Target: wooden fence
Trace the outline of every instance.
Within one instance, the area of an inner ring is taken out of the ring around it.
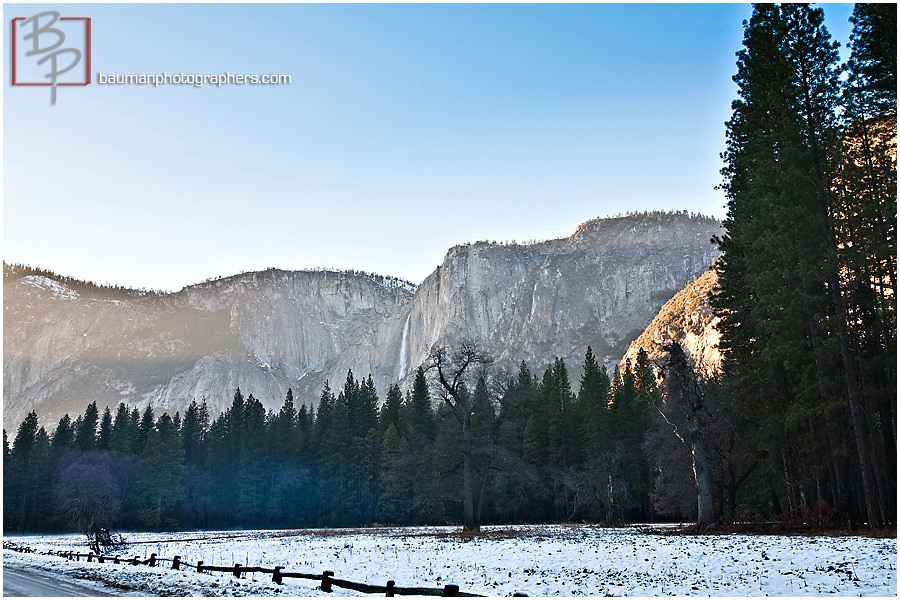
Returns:
[[[321,581],[319,587],[326,592],[332,592],[333,586],[368,594],[382,594],[388,597],[404,595],[455,597],[482,597],[481,595],[460,591],[457,585],[446,585],[442,588],[427,588],[397,587],[394,581],[389,581],[383,586],[359,583],[335,578],[333,571],[325,571],[321,574],[309,574],[283,571],[284,566],[277,566],[273,568],[244,566],[238,563],[233,566],[223,566],[207,565],[200,561],[195,564],[182,561],[180,555],[169,558],[157,557],[156,553],[152,553],[149,558],[143,559],[139,556],[130,557],[97,555],[92,552],[86,554],[69,551],[56,551],[43,553],[63,557],[69,560],[79,561],[83,558],[90,562],[136,565],[144,565],[152,567],[161,567],[163,563],[168,563],[170,569],[177,570],[184,568],[194,569],[199,573],[226,572],[239,579],[246,573],[270,574],[274,583],[281,585],[284,579],[293,578]],[[3,548],[23,552],[34,552],[32,549],[4,541]],[[525,594],[513,594],[518,597]]]

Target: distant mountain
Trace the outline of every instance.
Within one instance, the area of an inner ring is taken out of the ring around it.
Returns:
[[[718,220],[679,213],[648,213],[588,221],[567,238],[525,245],[477,243],[450,248],[441,266],[417,287],[399,280],[355,272],[269,270],[200,283],[174,293],[144,293],[116,288],[102,288],[45,273],[10,274],[4,278],[4,427],[14,429],[29,410],[36,409],[43,424],[53,427],[64,413],[80,414],[89,401],[113,408],[120,402],[172,413],[206,397],[213,415],[228,406],[237,387],[277,411],[289,386],[295,391],[295,403],[315,404],[325,380],[339,387],[351,368],[358,378],[371,374],[379,391],[398,380],[405,386],[434,343],[446,344],[465,336],[480,340],[500,363],[514,367],[524,359],[536,373],[558,356],[565,358],[575,379],[588,344],[606,365],[615,365],[668,299],[708,268],[719,252],[709,239],[721,231]]]

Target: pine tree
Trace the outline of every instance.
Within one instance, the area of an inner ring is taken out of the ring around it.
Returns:
[[[145,447],[150,431],[152,431],[155,425],[155,416],[151,404],[147,406],[141,415],[139,424],[137,430],[136,445],[132,452],[138,454],[142,453]]]
[[[532,465],[542,465],[546,463],[545,445],[542,441],[546,438],[546,434],[542,432],[536,416],[533,413],[528,419],[523,434],[523,458]]]
[[[397,432],[401,439],[406,439],[409,447],[409,466],[413,489],[412,496],[416,501],[410,513],[410,520],[416,524],[425,521],[425,514],[430,510],[433,486],[432,465],[428,459],[428,447],[435,442],[437,421],[432,405],[431,398],[424,369],[420,365],[417,369],[412,388],[406,395],[402,412],[401,427]]]
[[[240,449],[238,461],[238,513],[248,519],[258,519],[268,495],[270,478],[267,473],[269,466],[266,460],[266,412],[261,402],[250,393],[244,402],[240,420],[237,424],[240,440]]]
[[[874,459],[879,473],[896,473],[896,428],[884,425],[896,422],[896,275],[897,155],[896,136],[897,126],[896,111],[897,9],[893,4],[855,4],[852,18],[851,55],[847,67],[849,75],[844,91],[844,134],[842,138],[843,161],[837,177],[838,191],[833,212],[839,246],[843,290],[848,313],[850,347],[860,371],[862,405],[873,440]],[[882,477],[879,483],[881,509],[887,522],[894,522],[896,515],[896,479]]]
[[[162,527],[178,524],[173,512],[183,503],[184,461],[184,450],[173,420],[165,412],[156,422],[149,432],[141,459],[138,480],[138,496],[141,500],[141,512],[143,520],[158,532]]]
[[[110,449],[120,453],[125,453],[130,451],[132,435],[130,431],[130,418],[128,408],[124,403],[120,403],[117,408],[116,414],[113,420],[110,438]]]
[[[87,451],[96,448],[96,442],[99,414],[96,402],[91,402],[86,408],[75,431],[75,447],[80,450]]]
[[[59,421],[52,437],[51,445],[54,451],[70,448],[74,443],[75,435],[73,425],[68,414],[65,414]]]
[[[392,424],[397,432],[401,429],[401,414],[403,411],[403,396],[398,384],[390,385],[387,391],[385,401],[381,409],[379,417],[381,432],[385,433]]]
[[[45,531],[51,527],[55,516],[52,503],[54,479],[48,475],[54,469],[55,463],[51,454],[51,445],[49,436],[43,427],[40,427],[35,436],[28,462],[27,471],[31,474],[32,478],[30,482],[33,507],[31,518],[32,529]]]
[[[578,398],[580,419],[587,456],[596,456],[602,451],[612,435],[607,406],[610,388],[610,378],[604,367],[599,366],[590,347],[586,351]]]
[[[303,464],[309,462],[311,452],[313,447],[314,415],[313,411],[309,410],[304,403],[298,411],[297,418],[297,459]]]
[[[108,405],[104,410],[101,418],[99,430],[97,437],[97,448],[100,450],[109,450],[111,445],[112,431],[112,416]]]
[[[129,435],[128,443],[129,447],[128,451],[132,454],[139,455],[143,449],[143,443],[146,438],[142,433],[141,426],[141,414],[137,407],[134,407],[129,414],[127,431]]]
[[[435,421],[428,384],[423,367],[417,368],[412,389],[406,399],[403,423],[406,429],[397,432],[409,440],[411,451],[415,456],[420,456],[425,445],[434,439]]]
[[[5,462],[4,485],[4,514],[6,522],[14,525],[17,531],[22,532],[30,528],[33,509],[32,491],[35,475],[30,469],[32,461],[32,451],[35,445],[35,439],[38,429],[38,419],[35,411],[31,411],[20,425],[13,442],[9,460]]]
[[[647,454],[643,442],[650,428],[650,413],[653,404],[657,402],[652,373],[646,353],[641,349],[635,361],[625,361],[624,369],[616,368],[611,386],[610,414],[612,418],[613,440],[609,475],[610,487],[614,490],[611,494],[611,510],[615,521],[631,521],[648,519],[651,513],[650,498],[650,468]]]
[[[298,450],[297,429],[297,411],[293,404],[293,391],[289,388],[282,406],[278,414],[273,417],[269,434],[274,457],[282,461],[293,461],[297,455]]]
[[[410,456],[409,446],[405,437],[400,437],[394,423],[390,423],[383,436],[382,443],[379,506],[379,520],[386,523],[403,524],[409,523],[412,516],[412,502],[413,484],[409,462]]]
[[[367,378],[360,386],[360,392],[358,406],[360,413],[358,419],[358,431],[364,439],[372,429],[378,431],[378,408],[379,400],[377,391],[371,373]]]
[[[186,464],[204,464],[206,457],[204,451],[209,428],[209,416],[205,400],[200,406],[194,399],[186,410],[182,423],[181,434]]]
[[[20,425],[15,436],[10,454],[11,458],[15,460],[23,460],[27,458],[31,452],[39,426],[36,412],[32,409]]]

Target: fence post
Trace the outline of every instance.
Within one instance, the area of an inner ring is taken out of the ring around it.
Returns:
[[[203,561],[198,560],[197,565],[197,571],[198,573],[202,573],[203,571]]]
[[[285,567],[281,566],[276,566],[273,571],[273,579],[272,577],[273,582],[280,585],[283,581],[283,576],[282,578],[281,570]]]
[[[92,562],[93,554],[93,552],[89,552],[87,556],[87,562]]]
[[[114,559],[114,564],[120,564],[120,555],[117,554]]]
[[[104,563],[105,561],[105,557],[101,554],[99,555],[98,556],[98,562],[100,563]]]
[[[234,567],[233,572],[234,577],[239,578],[240,578],[241,574],[241,573],[240,569],[241,565],[240,563],[236,563]]]
[[[132,561],[132,565],[136,566],[140,564],[140,557],[136,555],[133,559]]]
[[[172,565],[171,569],[174,570],[180,570],[180,557],[179,555],[175,555],[172,561]]]
[[[152,553],[148,562],[149,567],[155,567],[157,562],[156,555],[156,553]]]
[[[322,580],[321,589],[328,593],[332,593],[332,586],[330,578],[335,574],[331,571],[324,571],[323,573]]]
[[[442,596],[446,597],[453,597],[458,596],[459,586],[457,585],[447,584],[449,585],[445,585]]]
[[[395,582],[392,580],[387,582],[386,587],[386,597],[394,597],[394,590]]]

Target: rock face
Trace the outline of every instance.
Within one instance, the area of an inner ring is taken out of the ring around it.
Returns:
[[[719,252],[709,239],[721,230],[717,220],[683,214],[653,213],[585,222],[571,237],[528,245],[475,243],[451,248],[440,267],[416,288],[397,280],[359,273],[268,271],[244,274],[191,286],[173,294],[120,296],[83,293],[44,276],[10,277],[4,284],[4,427],[14,429],[29,410],[36,409],[42,423],[53,427],[62,414],[79,415],[90,401],[113,408],[120,402],[172,412],[205,397],[214,416],[229,404],[237,386],[277,411],[289,386],[295,390],[295,403],[315,404],[325,379],[339,387],[350,368],[358,378],[371,374],[379,391],[397,381],[407,384],[434,344],[450,344],[464,336],[479,340],[500,364],[514,366],[524,359],[536,373],[558,356],[565,358],[575,381],[587,345],[608,365],[615,365],[668,299],[708,268]]]
[[[413,300],[411,291],[394,280],[335,272],[290,272],[272,270],[241,275],[188,287],[177,293],[120,299],[84,296],[45,277],[29,276],[4,283],[4,427],[15,427],[29,410],[36,409],[43,423],[54,425],[62,414],[79,415],[90,400],[114,408],[120,401],[140,408],[149,404],[174,414],[195,399],[207,398],[213,416],[230,404],[236,387],[253,394],[271,408],[280,406],[287,389],[310,374],[328,370],[337,358],[395,310]]]
[[[644,349],[653,363],[660,363],[665,357],[664,346],[673,342],[679,342],[699,374],[709,377],[721,372],[722,358],[718,345],[720,337],[716,326],[718,319],[713,313],[707,298],[717,283],[716,271],[708,270],[668,301],[644,332],[631,344],[623,360],[635,361],[639,349]]]

